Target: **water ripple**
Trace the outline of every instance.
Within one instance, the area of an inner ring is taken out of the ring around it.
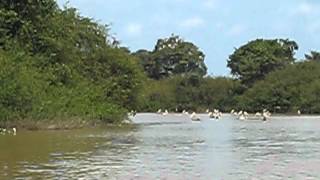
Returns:
[[[156,115],[144,115],[141,122],[149,122],[140,124],[137,128],[125,130],[107,130],[79,132],[73,131],[60,135],[49,135],[50,139],[37,139],[35,143],[41,142],[43,149],[30,146],[24,151],[18,152],[9,161],[0,161],[0,179],[110,179],[205,179],[320,179],[320,134],[319,130],[320,122],[313,119],[309,120],[304,118],[303,122],[297,118],[279,118],[269,123],[253,122],[248,123],[234,120],[231,116],[227,116],[218,122],[207,119],[200,123],[191,123],[185,120],[185,117],[175,115],[164,117]],[[12,148],[8,148],[5,155],[0,152],[0,158],[4,159],[11,155]],[[27,138],[17,142],[21,144],[31,139]],[[160,118],[166,118],[164,122],[154,122]],[[166,123],[172,118],[174,123]],[[21,157],[17,157],[18,153],[22,153]]]

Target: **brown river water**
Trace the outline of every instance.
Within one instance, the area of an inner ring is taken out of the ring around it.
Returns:
[[[320,117],[312,116],[277,116],[265,123],[261,121],[240,121],[229,115],[225,115],[219,121],[211,120],[205,115],[201,115],[202,122],[192,122],[187,115],[171,114],[165,116],[154,114],[139,114],[133,119],[137,126],[130,128],[108,128],[62,131],[42,131],[28,132],[18,131],[16,136],[10,135],[0,135],[0,180],[13,179],[21,180],[28,179],[122,179],[126,180],[133,179],[171,179],[175,180],[202,179],[206,180],[217,179],[302,179],[320,179]]]

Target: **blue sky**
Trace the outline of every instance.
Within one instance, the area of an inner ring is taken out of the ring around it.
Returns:
[[[173,33],[180,36],[184,39],[195,43],[206,55],[206,63],[208,67],[208,73],[215,76],[222,75],[229,75],[229,70],[226,66],[226,61],[229,55],[238,47],[252,40],[259,38],[288,38],[295,41],[299,44],[300,48],[297,54],[297,58],[303,58],[304,53],[308,53],[311,50],[320,50],[320,0],[69,0],[69,5],[80,10],[81,15],[91,17],[103,24],[111,24],[111,33],[117,37],[123,45],[129,47],[132,52],[138,49],[147,49],[152,50],[155,44],[157,39],[167,37]],[[60,5],[64,4],[67,0],[58,0]]]

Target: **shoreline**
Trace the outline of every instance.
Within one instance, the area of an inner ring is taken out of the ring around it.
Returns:
[[[275,117],[281,116],[296,117],[320,117],[320,114],[303,114],[299,115],[294,113],[272,113],[272,116]],[[163,114],[159,114],[156,112],[138,112],[137,115],[140,114],[152,114],[161,115]],[[183,113],[181,112],[169,112],[169,116],[170,114],[173,115],[178,115]],[[196,114],[202,115],[206,115],[209,113],[203,112],[196,112]],[[222,112],[223,115],[232,115],[231,113],[227,112]],[[253,113],[249,113],[249,115],[254,116],[255,114]],[[192,111],[189,112],[190,115],[190,112],[194,112]]]
[[[131,121],[130,118],[126,119],[119,123],[106,123],[99,120],[86,120],[70,118],[70,120],[18,120],[14,121],[0,122],[0,128],[8,129],[17,128],[18,130],[35,131],[39,131],[43,130],[48,131],[71,130],[89,129],[102,128],[114,128],[112,127],[127,128],[134,127],[136,124]],[[314,119],[319,118],[320,120],[320,114],[304,114],[300,115],[289,113],[275,113],[277,114],[272,114],[271,119],[285,118],[302,118],[300,119],[310,118]],[[140,112],[136,115],[155,115],[162,116],[162,114],[158,114],[154,112]],[[234,116],[233,114],[229,113],[223,113],[224,116]],[[170,113],[168,115],[180,115],[183,113]],[[207,115],[207,113],[197,113],[202,116]],[[256,116],[253,114],[248,114],[251,118]]]
[[[90,129],[101,128],[111,128],[115,127],[128,128],[132,127],[135,125],[133,123],[129,123],[124,120],[123,122],[117,123],[106,123],[99,120],[89,120],[89,121],[78,119],[77,120],[70,118],[73,120],[45,120],[41,121],[31,120],[20,120],[9,122],[11,121],[4,122],[0,122],[0,128],[6,129],[10,129],[15,128],[19,131],[19,130],[30,131],[51,131],[70,130]]]

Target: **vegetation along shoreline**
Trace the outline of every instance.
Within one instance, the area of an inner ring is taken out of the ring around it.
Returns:
[[[320,54],[317,50],[306,52],[305,59],[296,59],[295,54],[299,47],[296,41],[288,39],[259,39],[253,40],[235,49],[227,59],[227,65],[231,71],[231,76],[225,77],[214,77],[207,75],[207,68],[205,62],[205,54],[194,44],[174,34],[168,37],[159,39],[152,50],[142,49],[132,52],[109,33],[111,26],[103,25],[90,18],[81,16],[77,9],[67,6],[60,8],[55,0],[44,0],[40,1],[6,1],[0,3],[0,128],[49,129],[67,129],[93,127],[103,124],[124,124],[128,112],[132,110],[139,112],[155,112],[159,109],[166,109],[170,112],[181,112],[185,110],[197,112],[203,112],[208,108],[215,108],[225,112],[245,110],[251,113],[258,112],[267,109],[272,113],[285,113],[320,114]]]

